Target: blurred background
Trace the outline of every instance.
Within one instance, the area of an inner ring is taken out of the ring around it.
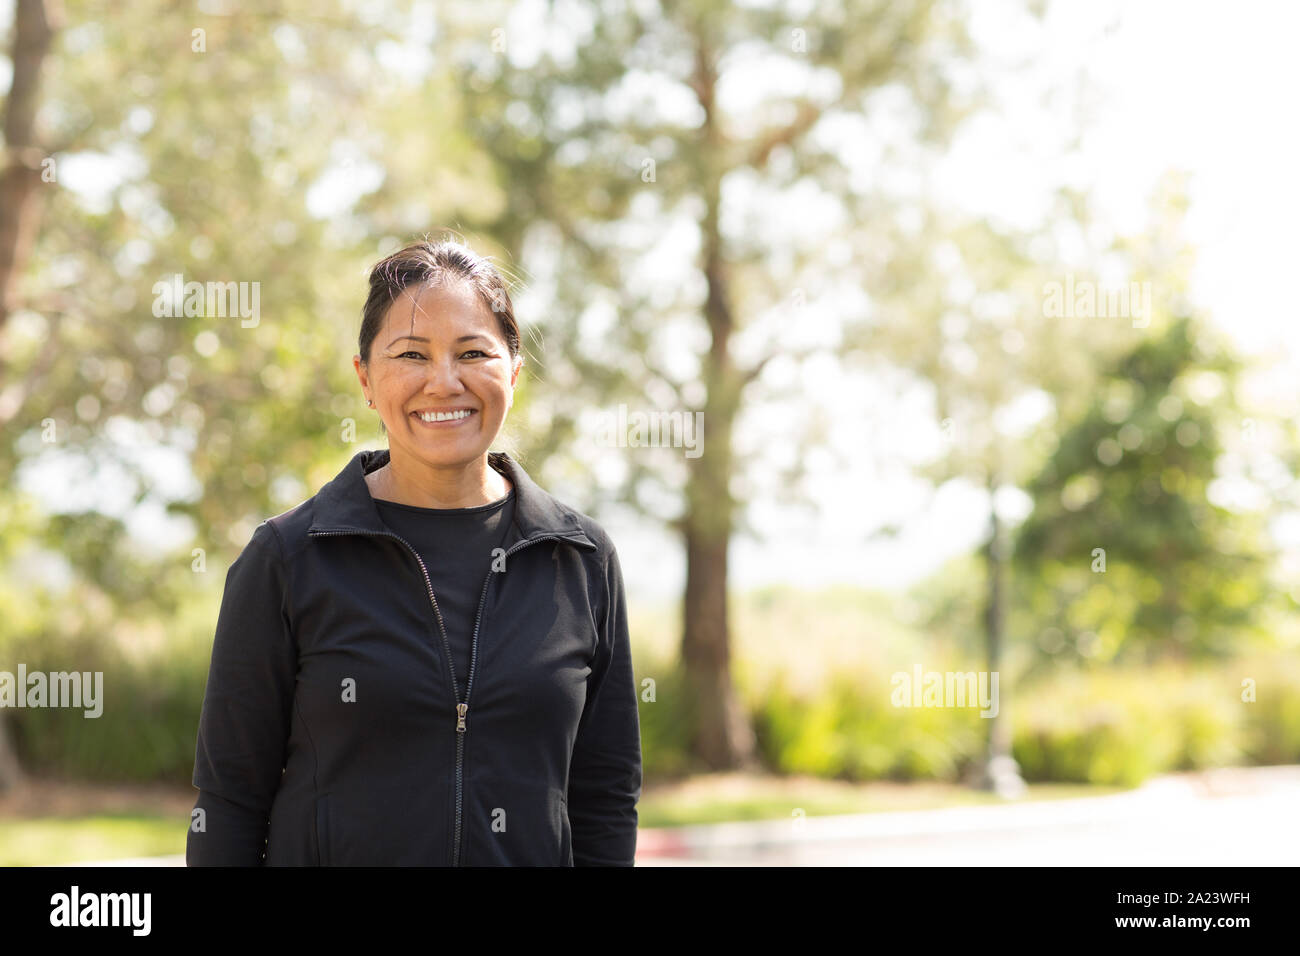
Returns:
[[[1290,300],[1300,206],[1294,105],[1300,8],[1271,3],[769,0],[124,2],[0,0],[4,147],[0,218],[0,865],[183,861],[197,725],[225,572],[260,522],[307,499],[361,449],[387,446],[351,368],[370,265],[411,240],[454,234],[506,274],[525,342],[522,384],[500,441],[549,492],[598,519],[617,542],[629,593],[645,775],[638,863],[1294,863],[1300,843],[1291,821],[1300,790],[1300,555],[1297,308]],[[103,672],[102,713],[16,706],[19,670]],[[243,293],[228,309],[175,293],[190,281]],[[952,698],[954,673],[996,693],[992,707]],[[699,428],[653,441],[636,423],[657,415]]]

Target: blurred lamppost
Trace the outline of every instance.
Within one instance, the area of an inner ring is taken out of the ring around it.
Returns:
[[[1000,671],[1005,620],[1005,591],[1004,584],[1007,550],[996,503],[997,476],[995,472],[989,477],[990,509],[990,531],[987,550],[988,586],[985,623],[988,674],[999,673],[997,709],[993,717],[987,718],[989,724],[986,753],[983,760],[975,762],[969,782],[979,789],[990,790],[1007,799],[1017,799],[1025,793],[1026,786],[1011,752],[1011,727],[1004,698]]]

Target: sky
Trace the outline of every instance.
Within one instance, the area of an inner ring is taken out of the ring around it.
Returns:
[[[1300,157],[1294,99],[1300,84],[1300,61],[1291,50],[1300,31],[1300,5],[1281,2],[1214,3],[1161,0],[1051,3],[1045,29],[1026,19],[1012,0],[979,0],[970,26],[984,51],[1003,62],[1029,61],[1029,76],[1002,85],[999,115],[971,124],[945,156],[931,185],[940,199],[972,213],[1027,224],[1040,215],[1047,195],[1062,181],[1090,187],[1099,216],[1120,233],[1142,227],[1149,196],[1163,173],[1176,168],[1190,175],[1189,237],[1200,250],[1192,297],[1245,353],[1276,362],[1271,372],[1255,375],[1257,387],[1285,397],[1299,372],[1292,326],[1298,316],[1288,296],[1300,220]],[[983,493],[954,482],[932,498],[916,479],[879,473],[866,456],[857,456],[847,469],[821,463],[813,486],[820,516],[765,501],[753,511],[768,540],[735,539],[731,553],[731,586],[739,591],[777,581],[812,588],[841,582],[879,589],[905,587],[978,544],[987,522]],[[677,543],[633,516],[612,513],[600,518],[619,548],[630,594],[634,600],[676,599],[685,571]],[[24,485],[54,505],[123,511],[127,493],[108,469],[89,484],[77,464],[52,460],[26,473]],[[860,409],[878,404],[879,397],[829,364],[810,367],[803,386],[846,413],[837,424],[837,448],[862,445]],[[1091,108],[1077,152],[1062,156],[1058,144],[1080,121],[1069,96],[1045,107],[1036,93],[1047,86],[1070,92],[1084,76]],[[154,450],[158,480],[180,495],[193,485],[176,465],[183,455]],[[90,196],[103,187],[104,169],[73,164],[62,172],[67,186]],[[165,523],[159,510],[146,508],[131,515],[130,527],[155,539],[184,529]],[[923,407],[891,408],[888,418],[897,435],[922,430]],[[902,536],[873,542],[870,532],[886,521],[903,521]],[[1013,494],[999,504],[1011,521],[1023,515],[1027,502]],[[1288,525],[1278,531],[1293,556],[1300,552],[1300,529]],[[329,210],[329,189],[322,185],[311,196],[314,205]],[[128,446],[134,439],[125,432],[114,439]]]

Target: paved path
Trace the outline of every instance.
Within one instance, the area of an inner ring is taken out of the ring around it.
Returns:
[[[942,866],[1161,866],[1294,866],[1300,863],[1300,770],[1299,766],[1224,770],[1157,778],[1134,792],[1102,797],[937,810],[812,818],[763,824],[732,824],[643,832],[637,865]]]
[[[642,830],[638,839],[637,866],[1145,866],[1294,866],[1300,863],[1300,766],[1220,770],[1156,778],[1134,792],[1100,797],[975,807]],[[88,866],[184,866],[183,855],[80,864]]]

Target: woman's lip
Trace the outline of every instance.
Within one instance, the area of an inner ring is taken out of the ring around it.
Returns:
[[[437,421],[426,421],[420,417],[420,413],[416,412],[410,413],[412,417],[416,419],[418,423],[427,427],[438,428],[454,427],[470,419],[478,410],[470,409],[469,414],[460,418]]]

